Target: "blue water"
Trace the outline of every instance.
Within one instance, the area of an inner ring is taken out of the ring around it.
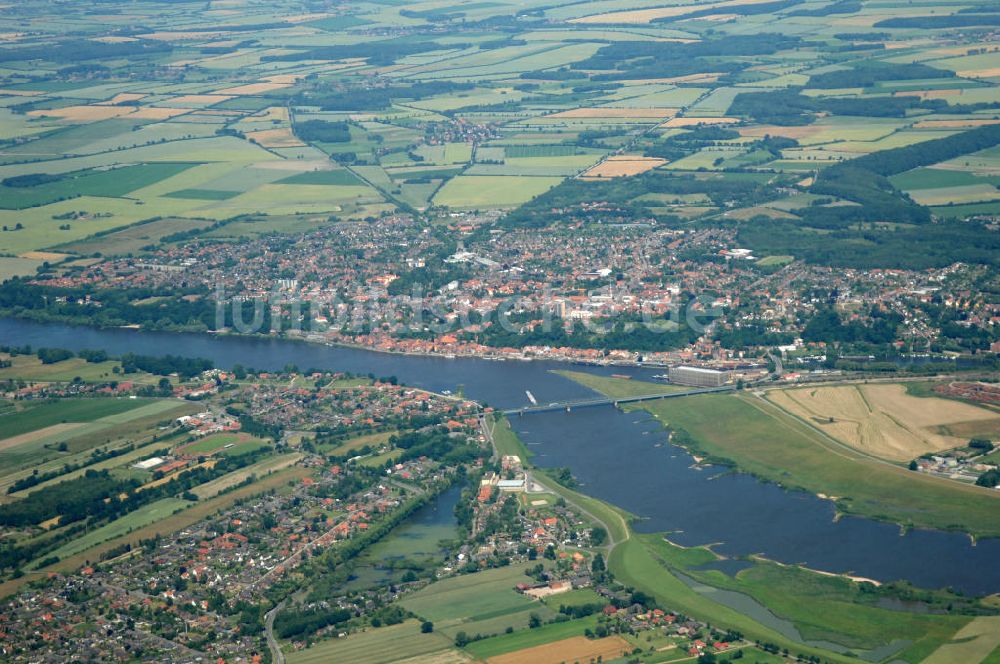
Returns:
[[[609,406],[512,418],[512,425],[536,456],[534,461],[542,466],[569,466],[590,494],[623,507],[641,518],[635,527],[642,532],[670,532],[669,539],[683,545],[716,544],[715,551],[734,557],[757,553],[782,562],[804,564],[819,570],[851,573],[881,581],[905,579],[925,588],[951,587],[973,594],[1000,592],[1000,539],[983,540],[974,546],[964,534],[916,530],[901,536],[899,526],[858,518],[844,518],[834,523],[833,504],[806,493],[788,491],[721,468],[694,469],[690,455],[666,442],[667,433],[645,413],[623,413]],[[274,370],[292,362],[302,369],[317,368],[397,376],[403,383],[438,391],[463,389],[469,397],[499,407],[527,406],[525,391],[530,389],[540,403],[593,396],[590,390],[550,372],[568,365],[561,363],[451,359],[393,355],[282,340],[111,330],[0,319],[0,344],[105,349],[112,353],[177,354],[210,358],[221,368],[236,364]],[[572,367],[603,374],[622,373],[646,378],[661,370],[582,367]]]

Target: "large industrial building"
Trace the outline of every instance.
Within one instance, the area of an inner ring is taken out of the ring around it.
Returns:
[[[720,387],[732,382],[732,372],[691,366],[678,366],[668,368],[669,383],[697,387]]]

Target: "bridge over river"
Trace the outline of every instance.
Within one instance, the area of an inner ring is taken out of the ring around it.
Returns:
[[[570,411],[574,409],[598,406],[611,405],[617,406],[621,404],[690,396],[704,394],[724,392],[734,390],[736,386],[728,385],[719,387],[687,390],[636,396],[613,398],[599,397],[595,398],[555,402],[544,405],[532,405],[503,411],[506,416],[516,415],[518,416],[563,410]]]

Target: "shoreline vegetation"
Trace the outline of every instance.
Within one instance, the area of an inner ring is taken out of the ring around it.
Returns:
[[[683,547],[669,541],[669,533],[639,534],[630,528],[635,516],[613,505],[563,485],[524,458],[536,484],[568,501],[608,532],[608,567],[620,582],[655,597],[661,605],[722,627],[740,630],[748,640],[776,644],[779,648],[832,662],[858,661],[858,656],[885,650],[897,661],[917,662],[946,644],[979,614],[996,612],[990,598],[976,599],[962,598],[949,592],[917,589],[906,583],[882,583],[850,574],[840,574],[774,561],[758,555],[746,557],[748,567],[731,575],[702,566],[726,559],[708,546]],[[495,420],[491,435],[499,454],[512,454],[526,449],[503,417]],[[722,597],[727,593],[744,599],[752,609],[727,605]],[[798,640],[785,633],[790,624],[799,636]]]
[[[665,400],[632,405],[626,408],[645,410],[672,431],[671,442],[700,457],[700,462],[727,466],[790,490],[799,490],[834,501],[839,515],[854,515],[899,525],[904,529],[920,528],[968,533],[972,538],[1000,536],[1000,495],[989,490],[910,471],[904,467],[872,457],[827,438],[808,424],[792,417],[765,399],[744,394],[696,395],[682,400]],[[582,378],[575,372],[559,373],[612,397],[638,393],[643,389],[643,382],[600,377]],[[659,385],[644,383],[654,389]]]

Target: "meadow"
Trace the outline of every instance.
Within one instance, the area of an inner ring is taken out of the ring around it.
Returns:
[[[452,641],[439,633],[423,634],[420,630],[420,621],[410,620],[401,624],[369,630],[340,639],[330,639],[308,649],[286,654],[286,660],[291,664],[317,664],[325,662],[340,661],[362,664],[375,664],[417,658],[430,664],[449,664],[456,661],[451,654]]]
[[[434,622],[435,629],[453,637],[459,630],[471,635],[478,633],[502,633],[508,625],[522,630],[527,624],[529,613],[534,612],[545,618],[555,614],[542,604],[516,592],[514,588],[518,582],[530,583],[531,579],[523,574],[528,564],[520,564],[507,567],[454,577],[437,582],[403,599],[401,605],[422,618]]]

